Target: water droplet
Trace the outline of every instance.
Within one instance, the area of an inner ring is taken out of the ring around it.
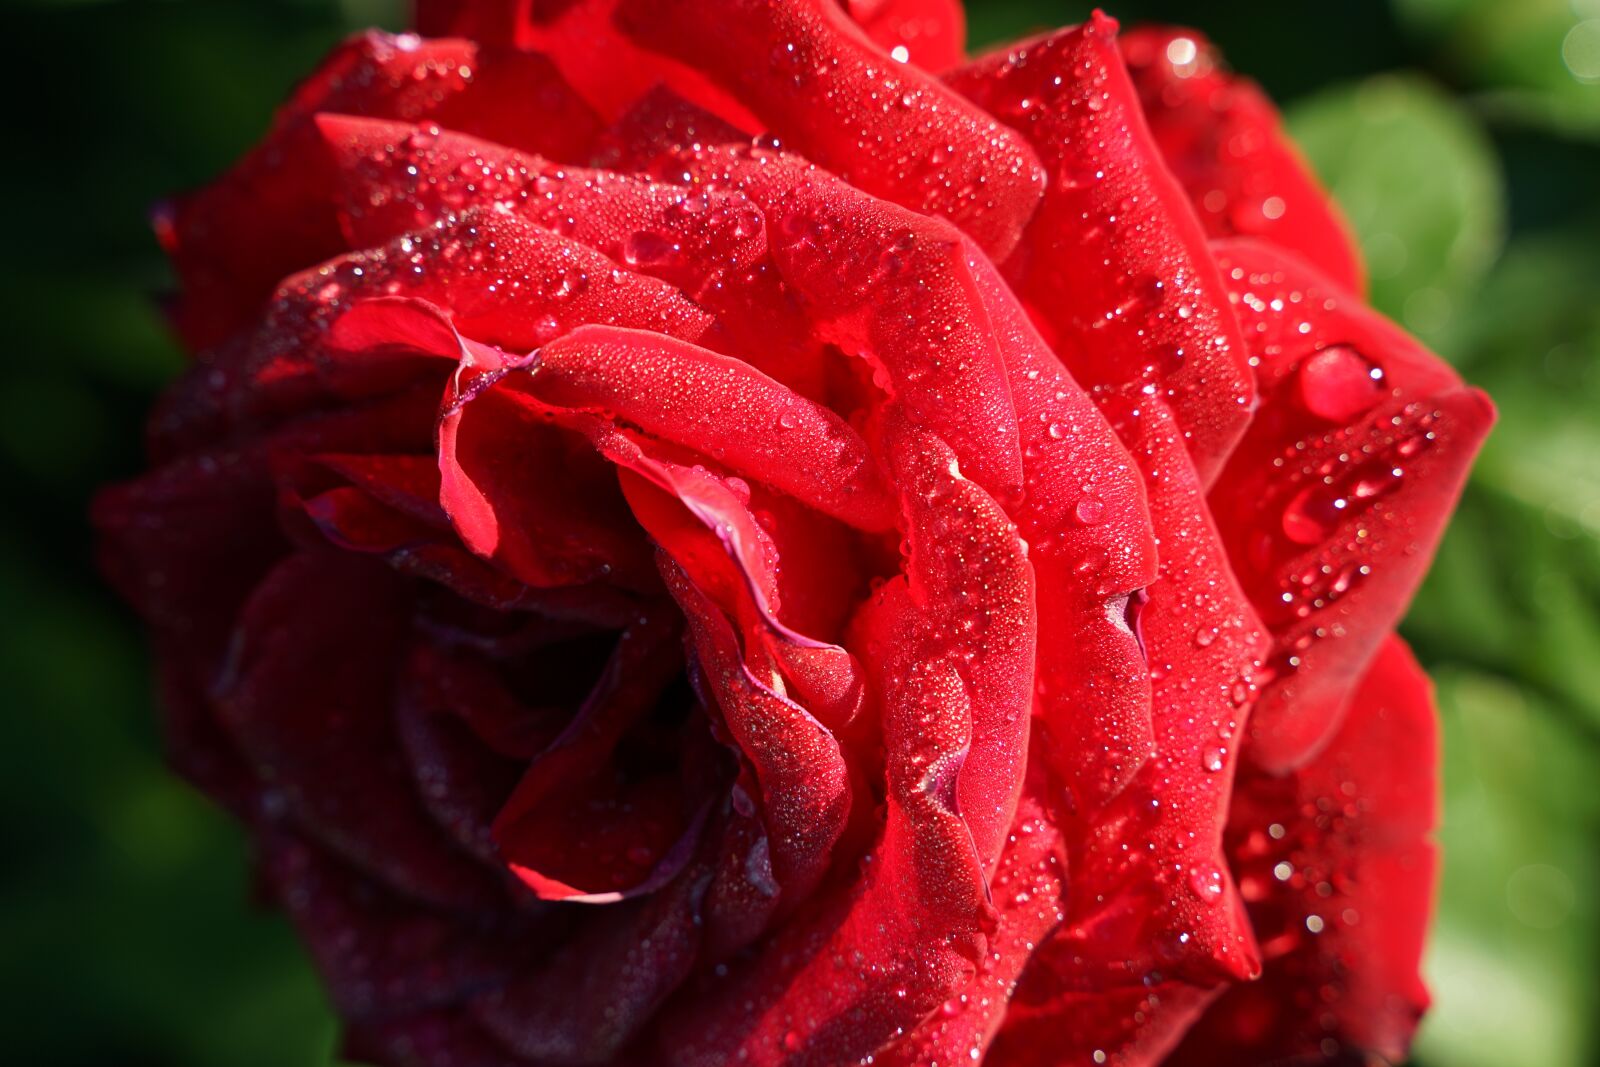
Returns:
[[[1225,750],[1218,746],[1207,746],[1201,753],[1201,764],[1203,769],[1211,773],[1221,772],[1225,764]]]
[[[1086,495],[1079,499],[1075,507],[1075,514],[1079,522],[1088,525],[1093,525],[1103,521],[1105,513],[1105,506],[1103,501],[1097,497]]]
[[[1224,887],[1221,871],[1217,867],[1206,865],[1197,865],[1190,869],[1187,879],[1187,885],[1197,898],[1209,905],[1215,905],[1221,901]]]
[[[587,273],[578,267],[574,266],[567,269],[561,276],[551,295],[558,300],[570,299],[584,292],[588,287],[589,281]]]
[[[625,262],[631,266],[646,268],[662,265],[671,259],[677,250],[675,245],[664,235],[651,230],[641,230],[630,234],[623,242],[622,252]]]
[[[1327,486],[1319,484],[1306,487],[1293,497],[1284,511],[1281,522],[1284,534],[1294,543],[1307,545],[1318,544],[1326,540],[1349,503],[1335,491],[1331,492]]]
[[[1375,406],[1384,395],[1383,370],[1348,345],[1332,345],[1303,360],[1299,368],[1298,382],[1299,398],[1307,410],[1318,417],[1333,422],[1347,422]]]
[[[1193,636],[1194,645],[1198,648],[1207,648],[1216,641],[1218,634],[1217,627],[1203,627],[1196,630]]]

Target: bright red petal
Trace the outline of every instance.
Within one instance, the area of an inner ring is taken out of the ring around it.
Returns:
[[[834,0],[799,0],[781,5],[749,0],[621,0],[617,16],[628,33],[645,46],[677,57],[704,71],[752,109],[788,147],[845,178],[857,189],[956,223],[993,257],[1008,255],[1037,205],[1044,178],[1036,157],[1023,140],[965,102],[924,72],[896,61],[864,37]]]
[[[1425,571],[1475,455],[1495,416],[1488,400],[1409,336],[1306,265],[1264,244],[1240,240],[1218,243],[1218,253],[1258,371],[1261,404],[1248,433],[1209,497],[1241,584],[1274,637],[1274,652],[1257,683],[1263,692],[1252,721],[1249,757],[1267,768],[1282,770],[1311,758],[1337,727],[1351,692],[1386,634],[1397,623]]]
[[[1289,251],[1353,293],[1363,293],[1365,281],[1360,254],[1345,220],[1288,136],[1270,99],[1252,82],[1229,73],[1211,42],[1191,29],[1142,26],[1124,35],[1119,43],[1143,105],[1145,117],[1166,164],[1188,194],[1209,237],[1256,237]]]
[[[1436,849],[1428,839],[1438,816],[1437,716],[1427,678],[1399,638],[1389,638],[1354,691],[1351,709],[1338,733],[1312,763],[1281,779],[1257,772],[1242,776],[1229,830],[1229,850],[1267,959],[1261,980],[1234,988],[1211,1009],[1172,1059],[1173,1067],[1204,1067],[1263,1062],[1367,1062],[1363,1057],[1401,1063],[1429,996],[1418,973],[1437,873]]]
[[[965,13],[959,0],[847,0],[844,6],[851,16],[873,42],[899,62],[910,62],[927,71],[938,72],[954,66],[963,58],[966,32]]]
[[[1089,389],[1161,396],[1174,411],[1204,485],[1209,483],[1243,431],[1253,400],[1253,383],[1238,329],[1205,238],[1181,187],[1165,169],[1116,46],[1116,23],[1099,13],[1086,25],[979,60],[949,77],[952,85],[1028,139],[1043,160],[1050,179],[1043,204],[1014,255],[1003,265],[1020,295],[1047,328],[1047,337],[1079,382]]]

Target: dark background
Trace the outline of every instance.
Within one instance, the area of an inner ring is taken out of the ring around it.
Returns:
[[[162,769],[143,647],[132,620],[94,576],[83,512],[92,488],[138,470],[141,412],[182,363],[155,307],[170,278],[143,222],[158,195],[207,180],[250,144],[290,85],[350,28],[404,21],[395,1],[30,0],[5,13],[8,116],[1,125],[5,260],[0,450],[7,516],[0,528],[0,693],[0,1056],[6,1063],[308,1067],[331,1064],[335,1027],[284,922],[253,904],[243,843],[225,819]],[[1127,21],[1154,16],[1198,24],[1284,104],[1292,129],[1354,221],[1372,264],[1375,300],[1497,397],[1503,413],[1437,564],[1404,629],[1437,678],[1446,739],[1445,879],[1427,968],[1438,1000],[1419,1041],[1417,1062],[1435,1067],[1578,1066],[1596,1057],[1600,771],[1600,103],[1600,0],[1354,0],[1344,3],[1120,3],[1111,12]],[[971,27],[976,44],[1082,18],[1086,4],[976,0]]]

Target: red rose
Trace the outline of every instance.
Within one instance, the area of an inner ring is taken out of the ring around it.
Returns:
[[[174,319],[199,356],[151,421],[151,473],[99,499],[105,568],[151,625],[175,763],[251,828],[267,882],[304,937],[346,1022],[350,1055],[383,1064],[1235,1064],[1400,1058],[1427,996],[1415,975],[1433,887],[1434,741],[1428,683],[1394,634],[1493,412],[1443,364],[1362,304],[1357,254],[1257,89],[1230,76],[1196,34],[1089,23],[965,64],[959,10],[941,0],[432,0],[418,14],[426,38],[368,33],[346,43],[290,98],[263,143],[215,184],[170,205],[158,226],[184,284]]]

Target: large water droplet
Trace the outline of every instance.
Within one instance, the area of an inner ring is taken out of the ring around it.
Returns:
[[[1105,503],[1097,497],[1086,495],[1078,499],[1075,509],[1075,514],[1079,522],[1088,525],[1093,525],[1103,521],[1105,514]]]
[[[648,230],[641,230],[631,234],[624,240],[622,250],[623,257],[627,265],[644,268],[658,266],[670,260],[676,251],[676,246],[663,234]]]
[[[1349,502],[1333,487],[1317,484],[1304,488],[1292,498],[1284,511],[1281,522],[1284,535],[1297,544],[1309,545],[1318,544],[1326,540],[1344,512]]]
[[[1190,869],[1187,880],[1187,885],[1197,898],[1209,905],[1216,905],[1221,901],[1223,893],[1223,878],[1220,869],[1209,865],[1196,865]]]
[[[1382,369],[1352,348],[1344,345],[1332,345],[1303,360],[1299,367],[1298,386],[1300,401],[1312,414],[1332,422],[1346,422],[1374,407],[1384,394],[1384,375]]]

